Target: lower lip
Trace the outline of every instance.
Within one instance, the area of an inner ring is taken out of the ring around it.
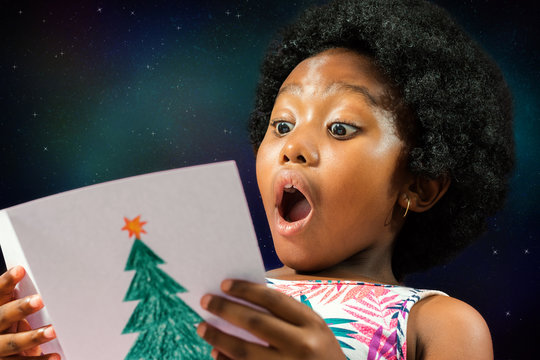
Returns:
[[[275,212],[275,217],[276,229],[279,235],[286,237],[292,236],[297,234],[303,230],[311,218],[312,216],[313,208],[306,217],[300,220],[293,222],[289,222],[284,219],[280,214],[278,209],[276,207]]]

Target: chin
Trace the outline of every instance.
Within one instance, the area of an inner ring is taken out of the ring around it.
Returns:
[[[313,259],[306,256],[280,256],[279,252],[276,250],[279,260],[286,266],[298,272],[305,273],[309,273],[318,272],[328,268],[332,264],[323,264],[313,261]]]

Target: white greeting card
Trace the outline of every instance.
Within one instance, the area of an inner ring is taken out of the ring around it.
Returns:
[[[203,318],[233,333],[245,336],[240,330],[221,323],[200,308],[199,301],[204,292],[218,293],[221,280],[230,277],[260,282],[264,281],[264,269],[240,179],[234,162],[224,162],[138,176],[84,188],[37,200],[0,211],[0,242],[8,268],[18,264],[25,266],[28,275],[20,286],[19,296],[24,296],[39,291],[47,307],[30,318],[33,327],[53,323],[58,339],[43,348],[47,352],[60,352],[64,359],[100,359],[104,360],[145,359],[145,353],[161,354],[159,358],[206,358],[208,349],[196,341],[195,324]]]

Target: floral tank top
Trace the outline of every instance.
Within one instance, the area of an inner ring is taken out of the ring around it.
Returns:
[[[336,337],[347,359],[354,360],[398,360],[406,359],[407,348],[406,337],[408,315],[413,305],[422,299],[434,295],[447,295],[439,291],[429,290],[421,290],[407,287],[350,281],[306,280],[299,281],[271,279],[267,277],[267,286],[277,290],[298,300],[310,307],[324,319]]]

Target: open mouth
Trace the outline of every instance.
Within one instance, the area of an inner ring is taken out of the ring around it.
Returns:
[[[285,221],[292,223],[303,219],[307,217],[311,211],[311,206],[306,198],[303,193],[291,185],[284,186],[282,199],[279,208],[279,212]]]

